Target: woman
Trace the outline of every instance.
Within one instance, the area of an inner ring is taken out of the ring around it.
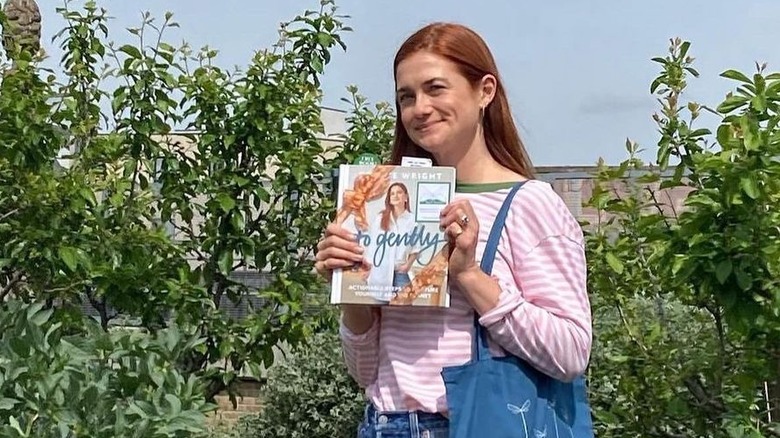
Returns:
[[[374,259],[375,248],[370,244],[366,249],[365,253],[368,260],[364,266],[368,266],[367,277],[367,284],[372,285],[381,284],[392,285],[396,291],[410,282],[409,272],[419,252],[417,248],[403,245],[387,245],[384,249],[382,261],[377,265]],[[397,182],[390,185],[385,198],[385,207],[378,215],[371,227],[372,242],[376,242],[376,236],[383,233],[405,234],[412,232],[416,224],[409,205],[409,195],[407,187],[403,183]],[[393,268],[387,269],[388,264]]]
[[[455,200],[442,211],[440,223],[453,247],[449,261],[450,309],[345,306],[342,311],[341,336],[348,371],[365,390],[370,402],[360,429],[362,437],[376,436],[376,429],[399,431],[406,436],[447,436],[447,410],[445,389],[440,373],[443,367],[463,364],[470,361],[474,310],[479,316],[479,323],[487,329],[494,354],[512,353],[554,378],[569,382],[584,373],[589,359],[592,333],[582,230],[561,199],[545,182],[533,180],[532,166],[511,117],[507,97],[493,58],[484,41],[472,30],[456,24],[438,23],[421,28],[401,45],[394,62],[397,120],[391,161],[397,165],[403,156],[429,157],[437,165],[456,167],[458,181]],[[362,258],[353,236],[331,223],[318,246],[316,269],[327,278],[333,270],[350,266]],[[511,185],[528,180],[514,198],[498,248],[492,277],[480,271],[479,262],[492,222]]]

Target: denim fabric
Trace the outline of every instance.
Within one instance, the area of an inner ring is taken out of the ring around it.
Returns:
[[[365,417],[358,430],[357,438],[448,438],[448,419],[440,415],[418,412],[377,412],[370,403],[365,410]]]
[[[395,270],[393,278],[393,286],[401,288],[412,282],[408,273],[402,273]]]

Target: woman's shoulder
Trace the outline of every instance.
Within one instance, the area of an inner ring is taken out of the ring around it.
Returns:
[[[563,199],[554,189],[550,183],[539,180],[529,180],[520,189],[513,200],[507,221],[511,223],[514,229],[524,233],[529,233],[539,239],[551,236],[564,236],[581,241],[582,237],[582,231],[580,225]]]
[[[554,189],[551,184],[545,181],[533,179],[526,181],[517,193],[513,202],[513,208],[520,208],[541,209],[536,211],[538,214],[557,214],[559,209],[566,208],[565,202]]]

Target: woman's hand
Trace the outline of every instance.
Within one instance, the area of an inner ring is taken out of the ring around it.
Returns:
[[[363,257],[363,248],[358,244],[354,235],[335,223],[330,223],[326,229],[322,238],[317,246],[315,268],[321,276],[330,281],[334,269],[342,269],[360,265],[362,274],[365,279],[370,271],[370,264]],[[377,309],[364,305],[342,305],[342,320],[344,324],[352,333],[361,334],[369,330],[378,314]]]
[[[334,223],[330,223],[327,227],[322,238],[317,245],[317,250],[315,268],[319,274],[329,281],[331,280],[333,269],[339,269],[348,268],[358,264],[364,264],[363,254],[364,250],[357,242],[355,236],[347,230]]]
[[[441,212],[440,225],[445,232],[446,237],[450,244],[451,252],[449,259],[449,273],[453,280],[457,282],[463,277],[476,272],[481,272],[480,268],[476,261],[476,250],[479,234],[479,223],[472,207],[468,200],[456,200],[445,207]]]
[[[395,271],[403,274],[408,273],[408,272],[411,268],[411,263],[405,262],[406,263],[401,263],[397,265],[396,264]]]

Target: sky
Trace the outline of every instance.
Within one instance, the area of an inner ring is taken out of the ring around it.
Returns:
[[[346,86],[354,84],[372,102],[393,100],[392,60],[399,45],[418,28],[433,21],[454,21],[471,27],[483,36],[495,56],[523,140],[535,165],[593,165],[601,158],[614,165],[626,157],[625,142],[628,137],[645,149],[642,158],[653,159],[659,136],[651,116],[660,106],[648,90],[660,67],[649,59],[666,55],[670,38],[678,37],[691,42],[690,54],[696,58],[694,66],[702,75],[690,80],[686,98],[715,107],[735,85],[718,74],[732,68],[752,75],[756,61],[769,63],[768,71],[780,71],[780,0],[746,0],[738,3],[721,0],[656,0],[651,2],[618,0],[558,1],[496,0],[339,0],[335,1],[353,31],[343,35],[348,50],[337,50],[323,77],[324,106],[340,109],[349,109],[340,99],[347,96]],[[181,27],[173,30],[164,38],[173,43],[188,42],[194,49],[207,45],[220,51],[217,63],[226,68],[247,66],[254,52],[276,42],[278,25],[307,9],[319,9],[317,0],[98,0],[98,5],[107,9],[112,18],[110,39],[122,44],[132,40],[125,28],[139,26],[144,10],[161,20],[169,10]],[[65,24],[54,9],[63,4],[61,0],[38,0],[43,16],[44,45],[54,60],[61,55],[50,39]],[[715,116],[703,119],[701,127],[716,128]]]

